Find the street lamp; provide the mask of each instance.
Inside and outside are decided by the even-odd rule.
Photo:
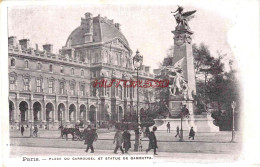
[[[60,112],[61,110],[60,114],[61,120],[61,127],[60,125],[61,133],[61,138],[63,138],[62,132],[63,128],[62,122],[63,118],[63,117],[62,113],[63,115],[63,110],[61,108]]]
[[[181,111],[181,115],[180,113],[181,117],[181,126],[180,133],[180,137],[179,141],[182,141],[180,142],[184,141],[183,136],[183,129],[182,124],[183,120],[184,108],[185,104],[183,103],[181,103],[181,108],[182,106]]]
[[[232,122],[232,138],[231,142],[234,142],[235,136],[235,127],[234,120],[235,122],[234,114],[235,112],[234,111],[236,106],[236,102],[234,100],[231,104],[232,110],[232,117],[233,121]]]
[[[137,122],[138,128],[135,137],[135,144],[134,151],[140,151],[142,150],[138,149],[142,147],[141,142],[140,134],[141,130],[140,123],[140,117],[138,108],[139,102],[139,88],[138,83],[139,75],[138,71],[141,69],[143,61],[143,57],[139,52],[137,48],[136,54],[133,58],[133,63],[134,67],[137,72],[137,114],[136,112],[137,118]]]
[[[30,137],[33,137],[32,130],[32,122],[34,121],[30,120],[29,119],[30,127]]]

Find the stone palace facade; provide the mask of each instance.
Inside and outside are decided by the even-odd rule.
[[[81,18],[81,23],[69,36],[64,47],[60,49],[58,54],[53,53],[53,46],[50,44],[43,45],[43,50],[39,50],[38,45],[34,48],[30,47],[29,39],[22,39],[17,41],[16,37],[12,36],[8,38],[9,81],[9,120],[11,126],[18,126],[30,123],[41,125],[49,124],[56,128],[61,123],[69,125],[73,125],[82,121],[87,124],[94,124],[101,127],[109,121],[121,121],[127,113],[136,111],[137,88],[127,88],[122,85],[117,87],[113,86],[109,88],[94,88],[92,83],[96,80],[105,79],[109,81],[112,79],[136,80],[136,74],[132,62],[133,53],[130,48],[127,40],[120,30],[120,24],[106,18],[98,16],[92,17],[92,13],[86,13],[84,18]],[[148,108],[154,100],[154,95],[152,89],[142,89],[139,92],[139,108],[141,112]],[[153,74],[149,73],[150,67],[143,65],[139,73],[139,79],[145,80],[154,78]]]

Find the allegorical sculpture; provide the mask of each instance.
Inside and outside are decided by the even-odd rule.
[[[176,12],[178,13],[174,15],[175,18],[177,23],[176,30],[190,30],[190,28],[188,24],[188,21],[194,17],[194,15],[193,15],[196,11],[197,10],[185,12],[183,13],[184,8],[180,6],[178,6],[178,9],[174,12],[170,12],[172,13],[176,13]]]

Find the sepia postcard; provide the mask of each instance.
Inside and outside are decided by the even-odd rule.
[[[82,165],[99,166],[107,165],[148,166],[175,165],[194,166],[198,165],[219,166],[255,165],[259,164],[259,140],[258,133],[259,123],[258,118],[260,108],[258,104],[259,82],[259,1],[254,0],[228,1],[206,0],[192,1],[99,1],[1,1],[1,120],[2,166],[58,166]]]

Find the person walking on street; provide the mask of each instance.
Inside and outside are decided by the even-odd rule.
[[[178,136],[179,137],[180,137],[179,130],[179,126],[177,126],[176,131],[177,135],[176,133],[175,138]]]
[[[170,134],[170,123],[168,121],[167,126],[167,134],[169,132]]]
[[[128,153],[128,151],[131,147],[131,143],[130,138],[131,140],[131,135],[129,131],[127,130],[125,130],[123,134],[123,148],[125,149],[125,153]]]
[[[23,137],[24,130],[25,130],[23,125],[22,125],[21,130],[21,134]]]
[[[35,137],[38,137],[38,129],[37,125],[35,125],[33,134],[34,134]]]
[[[147,151],[146,149],[146,153],[152,149],[154,150],[154,155],[159,155],[156,153],[156,149],[158,148],[157,144],[157,140],[154,132],[158,129],[157,128],[155,125],[152,130],[152,132],[150,132],[149,139],[149,145]]]
[[[189,134],[189,140],[191,137],[193,141],[194,140],[195,132],[193,129],[193,127],[191,127]]]
[[[123,155],[124,153],[124,151],[122,147],[123,141],[123,137],[120,129],[119,128],[114,137],[113,145],[114,144],[116,144],[116,146],[114,150],[114,153],[117,154],[117,151],[119,147],[122,153]]]
[[[98,135],[97,134],[96,129],[92,129],[89,127],[87,127],[84,131],[85,136],[85,140],[84,144],[87,145],[85,152],[88,152],[89,148],[91,149],[91,153],[94,153],[93,142],[97,140],[98,139]]]

